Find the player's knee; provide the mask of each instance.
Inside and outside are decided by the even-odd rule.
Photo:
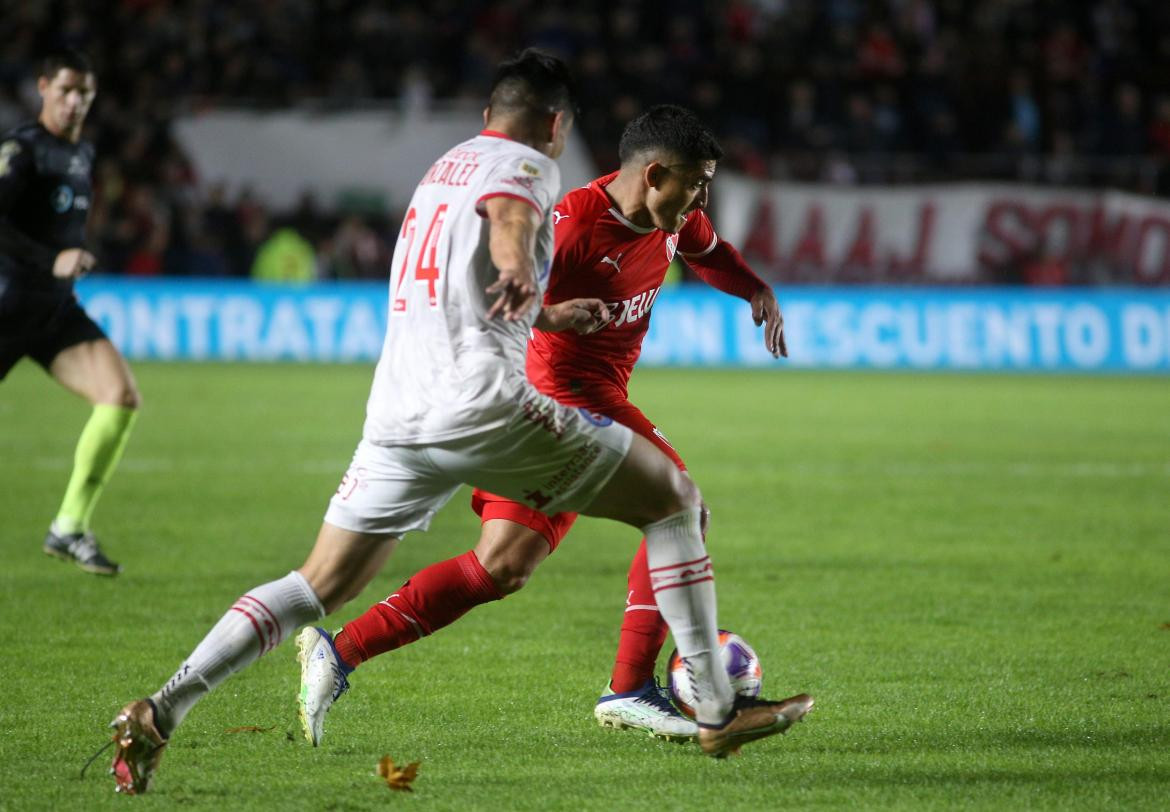
[[[690,478],[681,472],[673,469],[652,499],[642,501],[638,507],[635,524],[640,527],[666,518],[690,509],[701,507],[702,499],[699,489]]]
[[[671,513],[675,513],[697,507],[703,507],[702,497],[698,487],[690,477],[685,475],[680,472],[674,479],[672,483],[673,487],[672,496],[674,504]]]
[[[138,389],[132,385],[128,387],[123,387],[119,393],[119,404],[124,408],[135,410],[140,409],[142,404],[142,397]]]
[[[550,546],[544,535],[535,530],[510,521],[490,520],[483,525],[480,540],[474,551],[478,561],[491,578],[501,595],[513,594],[524,586],[539,563],[550,554]]]
[[[489,572],[498,591],[503,595],[510,595],[520,590],[529,580],[534,568],[524,566],[506,565],[497,567]]]
[[[102,388],[98,397],[97,402],[134,410],[140,409],[142,402],[141,394],[133,383],[126,381],[115,381]]]

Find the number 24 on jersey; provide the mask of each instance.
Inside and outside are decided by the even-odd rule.
[[[432,309],[437,307],[436,285],[440,276],[440,268],[437,262],[437,254],[440,235],[447,214],[448,204],[442,204],[436,210],[426,230],[424,238],[414,263],[414,284],[426,283],[429,304]],[[403,285],[412,260],[418,221],[418,214],[416,209],[412,207],[405,216],[399,238],[406,246],[395,284],[392,310],[396,313],[404,313],[407,308],[407,298],[403,290]]]

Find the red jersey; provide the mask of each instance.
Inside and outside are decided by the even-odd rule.
[[[555,251],[544,303],[549,304],[580,297],[600,298],[607,303],[613,321],[595,333],[580,335],[570,329],[559,333],[534,330],[527,357],[528,377],[539,390],[567,404],[580,406],[626,400],[628,381],[649,325],[649,316],[675,252],[692,261],[711,253],[720,242],[708,217],[702,210],[691,211],[679,234],[634,225],[618,211],[604,189],[617,175],[616,171],[569,193],[554,207]]]

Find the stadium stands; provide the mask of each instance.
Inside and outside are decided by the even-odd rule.
[[[0,23],[6,45],[0,57],[0,124],[5,130],[37,108],[32,66],[38,53],[54,44],[83,47],[99,67],[100,93],[87,135],[96,141],[100,157],[91,230],[106,267],[130,274],[247,275],[260,247],[278,226],[291,226],[316,247],[320,278],[381,277],[397,214],[357,205],[327,209],[309,196],[293,211],[272,212],[256,194],[228,195],[200,179],[170,130],[177,116],[224,108],[337,110],[379,105],[419,111],[481,97],[497,59],[527,44],[549,48],[570,58],[583,89],[581,129],[599,167],[611,167],[621,125],[648,103],[671,101],[692,106],[711,122],[729,150],[728,167],[756,177],[852,185],[969,179],[1016,180],[1045,185],[1106,187],[1153,196],[1170,191],[1170,4],[1156,0],[884,0],[736,0],[726,3],[593,3],[524,0],[385,4],[368,0],[78,1],[12,5]]]

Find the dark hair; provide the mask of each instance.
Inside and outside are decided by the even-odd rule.
[[[515,57],[500,64],[492,84],[490,106],[493,112],[503,114],[543,113],[566,111],[572,113],[576,108],[576,94],[573,80],[566,64],[560,58],[533,48],[528,48]]]
[[[45,55],[42,61],[39,76],[52,80],[60,70],[67,69],[86,74],[94,74],[93,64],[89,57],[82,51],[69,48],[65,48],[52,51]]]
[[[687,163],[702,161],[719,160],[724,156],[724,152],[711,132],[693,112],[680,106],[665,104],[651,107],[628,124],[619,141],[619,157],[623,165],[638,156],[650,152],[667,152],[675,159]]]

